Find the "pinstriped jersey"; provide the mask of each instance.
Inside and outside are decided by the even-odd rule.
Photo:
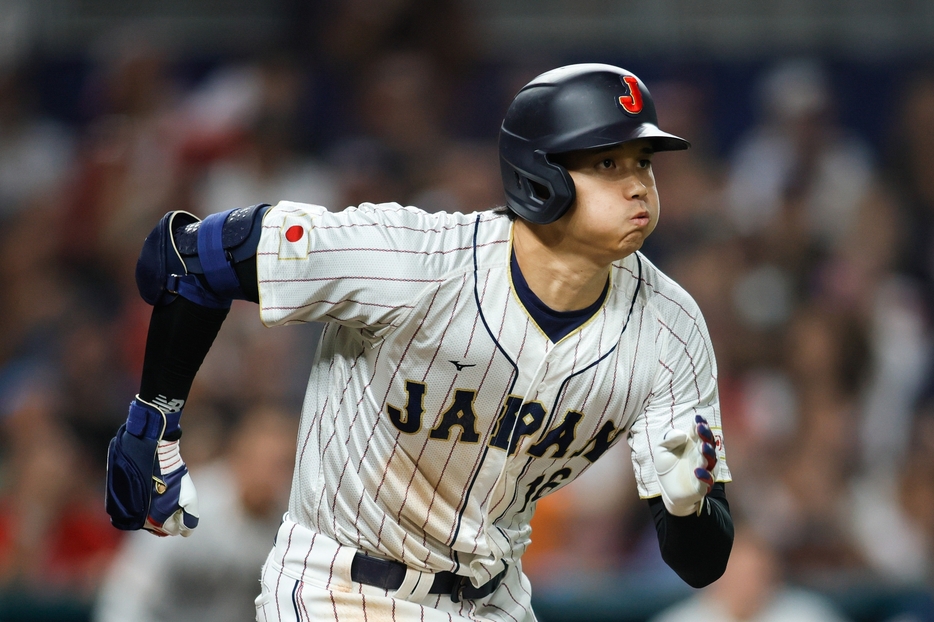
[[[530,542],[530,522],[537,500],[571,482],[621,438],[628,439],[640,496],[660,495],[652,458],[652,447],[670,428],[690,429],[696,414],[706,417],[718,441],[717,481],[731,480],[722,443],[715,360],[705,322],[693,299],[638,252],[613,264],[605,303],[581,326],[554,344],[537,326],[514,291],[510,269],[512,221],[498,213],[432,214],[396,204],[365,204],[334,213],[320,207],[283,201],[265,215],[257,256],[261,319],[267,326],[310,321],[326,322],[304,401],[289,511],[292,519],[339,542],[431,572],[446,570],[470,576],[478,586],[517,561]]]

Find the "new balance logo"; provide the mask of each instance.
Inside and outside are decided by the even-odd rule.
[[[167,414],[178,412],[182,410],[185,400],[179,399],[174,399],[170,400],[165,396],[161,394],[152,399],[152,403]]]
[[[458,361],[450,360],[449,362],[453,364],[454,364],[457,369],[457,371],[461,371],[465,368],[472,367],[476,366],[476,364],[463,364]]]

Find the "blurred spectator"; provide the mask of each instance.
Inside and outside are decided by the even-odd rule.
[[[466,4],[457,0],[330,0],[320,4],[313,27],[326,63],[332,64],[344,71],[358,72],[375,57],[387,51],[414,49],[438,59],[443,65],[452,69],[460,68],[472,56],[476,54],[472,31],[473,23]]]
[[[674,80],[651,86],[660,122],[674,135],[690,137],[691,148],[680,154],[657,154],[652,163],[658,185],[662,190],[660,197],[664,227],[657,228],[642,249],[648,258],[665,270],[681,258],[697,249],[717,245],[735,236],[723,203],[724,166],[715,153],[714,137],[709,110],[709,96],[698,83]]]
[[[928,300],[929,314],[934,298],[934,245],[931,240],[934,229],[934,70],[913,75],[905,84],[897,109],[889,147],[887,172],[892,192],[900,199],[899,227],[898,231],[901,242],[898,249],[899,268],[924,285]]]
[[[900,460],[900,468],[895,477],[883,480],[868,476],[853,481],[853,504],[850,510],[854,533],[865,555],[886,586],[903,589],[928,590],[926,615],[916,618],[923,621],[934,620],[934,595],[930,592],[934,581],[934,418],[930,411],[922,411],[914,421],[905,453]]]
[[[176,145],[167,126],[177,102],[178,89],[173,85],[167,50],[149,42],[142,33],[119,33],[100,46],[101,63],[85,86],[85,99],[91,119],[81,135],[74,174],[62,207],[65,233],[62,237],[62,256],[74,278],[94,288],[99,296],[135,298],[133,271],[141,243],[164,212],[174,209],[190,209],[189,200],[179,194],[183,189],[176,164]]]
[[[254,305],[240,302],[234,304],[201,368],[193,385],[189,403],[197,400],[230,413],[237,413],[247,404],[267,402],[280,403],[296,412],[300,411],[309,372],[322,326],[316,323],[292,327],[287,331],[266,328],[262,323]]]
[[[769,544],[738,524],[730,560],[726,571],[722,578],[698,594],[652,618],[651,622],[696,622],[700,620],[716,620],[720,622],[843,622],[847,619],[841,616],[830,601],[816,593],[790,586],[786,581],[779,558]]]
[[[902,92],[897,120],[893,129],[887,172],[891,190],[900,200],[899,225],[898,268],[920,290],[916,306],[921,312],[918,318],[899,317],[901,328],[914,328],[915,343],[921,345],[923,358],[917,356],[909,357],[914,366],[903,365],[900,370],[909,373],[909,379],[917,379],[916,393],[908,393],[917,402],[912,405],[929,412],[934,401],[934,361],[931,356],[932,330],[934,323],[934,72],[929,69],[910,77]],[[893,447],[897,451],[905,445],[909,427],[902,416],[896,429],[896,439],[901,442]],[[914,320],[916,325],[906,325],[904,319]],[[879,432],[885,426],[875,425],[874,431]]]
[[[64,125],[49,118],[42,118],[37,115],[35,96],[21,71],[0,69],[0,220],[41,200],[59,200],[58,193],[72,164],[74,145],[74,138]]]
[[[745,479],[732,488],[731,500],[749,516],[758,530],[783,555],[789,571],[799,580],[824,585],[849,578],[867,566],[850,531],[850,481],[859,463],[857,399],[865,375],[866,339],[861,326],[844,313],[811,306],[798,309],[785,337],[785,354],[782,371],[774,377],[787,383],[780,386],[786,400],[781,423],[761,417],[749,421],[746,427],[747,461],[742,463]],[[760,399],[775,400],[776,394],[762,393]],[[754,404],[746,415],[762,412]]]
[[[450,93],[438,62],[432,57],[420,52],[393,52],[374,58],[365,70],[356,76],[354,104],[355,124],[363,137],[377,141],[390,155],[404,185],[404,197],[410,197],[419,189],[429,184],[437,161],[450,138],[444,119],[445,106]]]
[[[343,206],[358,205],[364,202],[380,203],[399,200],[404,191],[410,191],[401,166],[392,153],[380,141],[370,138],[357,137],[340,141],[327,153],[327,160],[334,172],[338,187],[338,204]]]
[[[146,532],[129,533],[101,589],[93,617],[97,622],[185,622],[234,622],[255,620],[254,600],[259,592],[259,573],[286,507],[294,454],[296,422],[275,408],[259,407],[246,413],[232,434],[222,460],[191,469],[198,492],[200,516],[199,527],[187,538],[157,538]]]
[[[787,235],[802,236],[822,247],[834,246],[847,231],[875,176],[871,150],[866,142],[840,126],[835,114],[835,102],[828,76],[822,66],[815,60],[791,60],[778,63],[762,80],[758,94],[761,117],[759,124],[743,137],[733,153],[728,189],[728,205],[737,228],[745,235],[766,234],[777,226],[788,229]]]
[[[198,191],[197,214],[203,217],[213,213],[260,203],[274,203],[280,200],[292,200],[325,206],[334,210],[340,209],[333,172],[299,151],[297,142],[299,105],[304,88],[301,72],[292,63],[282,60],[264,62],[252,67],[220,70],[229,77],[223,80],[209,79],[206,88],[222,90],[224,98],[202,93],[194,95],[202,104],[201,114],[209,118],[222,114],[230,100],[248,102],[227,121],[229,132],[239,132],[239,140],[230,140],[229,152],[209,166]]]
[[[100,500],[101,465],[88,454],[56,417],[62,397],[55,389],[54,380],[40,368],[34,368],[7,379],[2,396],[0,419],[2,429],[5,483],[0,496],[0,592],[16,593],[21,598],[49,598],[63,594],[86,599],[92,596],[120,539],[120,534],[110,526]]]
[[[66,318],[71,305],[74,283],[69,280],[57,252],[57,246],[62,233],[60,214],[50,205],[42,205],[7,218],[0,230],[0,261],[4,267],[0,272],[0,305],[3,309],[3,320],[0,324],[0,366],[17,359],[47,357],[57,350],[61,324]]]
[[[412,203],[420,208],[430,212],[444,211],[449,212],[472,212],[504,205],[504,198],[496,148],[494,144],[454,142],[439,153],[436,163],[425,188],[414,197]]]

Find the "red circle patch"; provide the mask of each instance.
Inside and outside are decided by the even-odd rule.
[[[293,243],[298,241],[302,238],[304,231],[303,227],[299,225],[294,225],[286,230],[285,236],[288,241]]]

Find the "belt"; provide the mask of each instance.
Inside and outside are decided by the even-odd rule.
[[[408,566],[399,562],[373,557],[359,552],[354,555],[351,566],[351,577],[353,581],[389,590],[396,590],[402,585]],[[458,602],[462,599],[478,599],[488,596],[496,590],[506,573],[506,568],[481,587],[474,587],[469,578],[446,571],[435,573],[429,594],[450,594],[452,602]]]

